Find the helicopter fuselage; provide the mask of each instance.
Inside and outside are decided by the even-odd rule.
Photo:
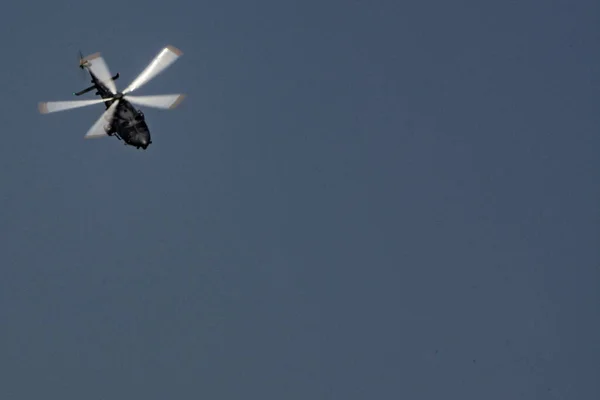
[[[152,142],[150,133],[143,112],[135,107],[128,101],[124,98],[120,98],[112,119],[112,122],[106,121],[105,132],[110,136],[114,136],[121,140],[126,144],[138,148],[146,149]],[[91,90],[97,89],[95,94],[103,98],[108,100],[104,103],[107,109],[113,104],[115,96],[119,96],[119,93],[113,93],[88,69],[94,85],[89,88],[75,94],[79,95]],[[113,79],[119,78],[117,74]]]

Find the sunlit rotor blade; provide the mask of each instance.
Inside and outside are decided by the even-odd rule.
[[[39,103],[38,107],[40,114],[46,114],[54,112],[63,111],[83,107],[91,105],[98,104],[105,102],[108,99],[94,99],[92,100],[79,100],[65,101],[45,102]]]
[[[123,91],[123,95],[129,93],[139,88],[163,71],[181,56],[183,53],[178,49],[170,45],[161,50],[161,51],[133,82]]]
[[[85,64],[91,71],[113,94],[117,93],[115,82],[112,80],[112,76],[106,63],[99,53],[95,53],[84,58]]]
[[[136,96],[129,95],[125,98],[132,103],[142,106],[146,106],[155,108],[166,109],[172,109],[178,106],[182,102],[185,97],[185,94],[169,94],[165,95]]]
[[[88,131],[85,136],[86,139],[104,137],[108,136],[105,129],[105,126],[109,126],[112,122],[114,113],[119,102],[119,100],[115,100],[112,104],[100,117],[95,123]]]

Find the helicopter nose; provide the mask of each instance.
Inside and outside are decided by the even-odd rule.
[[[142,134],[137,137],[137,141],[139,146],[143,148],[144,150],[148,147],[149,143],[149,138],[145,135]]]

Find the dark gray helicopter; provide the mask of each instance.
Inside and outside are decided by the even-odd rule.
[[[111,136],[115,136],[125,144],[138,148],[146,149],[152,142],[150,133],[143,113],[131,104],[162,109],[173,109],[184,99],[185,95],[181,94],[142,96],[131,96],[130,93],[139,88],[163,71],[182,55],[181,50],[169,45],[163,49],[126,89],[121,92],[117,91],[114,81],[119,78],[119,74],[112,76],[99,52],[86,57],[80,56],[79,65],[80,69],[87,69],[91,76],[93,85],[79,92],[73,94],[78,96],[96,89],[95,95],[99,95],[102,99],[47,102],[40,103],[38,108],[42,114],[73,109],[96,104],[105,103],[106,109],[103,114],[87,132],[84,138],[95,138]]]

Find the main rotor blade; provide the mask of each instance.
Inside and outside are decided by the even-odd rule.
[[[64,101],[46,102],[42,102],[38,104],[39,113],[44,114],[73,109],[102,103],[108,100],[106,99],[94,99],[92,100],[80,100]]]
[[[104,112],[91,128],[88,131],[85,136],[85,139],[97,138],[104,137],[108,136],[104,128],[112,123],[114,113],[119,102],[119,100],[115,100],[108,109],[107,108]]]
[[[115,82],[112,80],[112,76],[106,63],[99,53],[95,53],[91,55],[86,57],[85,60],[87,62],[87,66],[91,71],[113,94],[117,93]]]
[[[166,109],[172,109],[178,106],[182,102],[185,97],[185,94],[169,94],[165,95],[136,96],[129,95],[125,97],[129,102],[142,106],[146,106],[155,108]]]
[[[126,94],[138,89],[164,70],[180,57],[183,53],[178,49],[170,45],[161,50],[161,51],[143,71],[138,76],[122,93]]]

